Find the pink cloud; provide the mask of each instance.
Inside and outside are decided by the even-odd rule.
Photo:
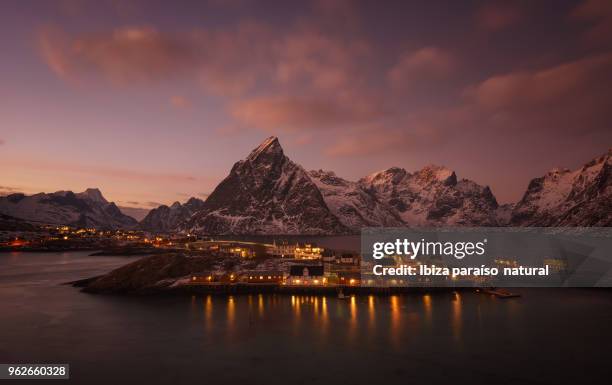
[[[390,128],[387,126],[374,125],[365,129],[351,132],[351,135],[342,135],[332,144],[325,148],[325,154],[332,157],[365,156],[371,155],[384,156],[391,153],[399,153],[424,146],[429,146],[435,143],[439,143],[444,139],[436,129],[426,123],[421,126],[405,125],[395,128]]]
[[[124,27],[101,33],[72,36],[55,27],[48,27],[41,29],[38,40],[40,52],[47,65],[60,77],[73,81],[81,81],[94,77],[102,78],[114,84],[122,85],[126,84],[159,82],[179,78],[194,78],[199,80],[206,89],[223,94],[237,94],[245,91],[254,84],[258,75],[265,67],[262,61],[267,55],[266,29],[251,23],[241,23],[227,30],[214,30],[196,29],[188,32],[176,33],[164,33],[149,27]],[[248,66],[244,65],[245,61],[249,62]]]
[[[2,139],[0,139],[0,145],[4,145],[5,143],[6,142]]]
[[[66,37],[62,31],[53,27],[46,27],[41,30],[38,41],[39,49],[41,55],[46,63],[53,72],[60,77],[66,80],[74,79],[73,78],[74,67],[68,54],[68,42]]]
[[[190,100],[182,96],[178,95],[175,95],[170,98],[170,104],[174,107],[178,109],[186,109],[191,108],[192,104]]]
[[[276,57],[276,73],[278,81],[285,84],[295,84],[302,82],[309,86],[325,90],[335,89],[346,86],[350,82],[355,81],[357,69],[356,64],[359,60],[369,53],[369,46],[365,41],[355,40],[346,40],[325,35],[311,27],[304,27],[295,32],[284,37],[279,43],[274,53]]]
[[[492,31],[502,30],[515,24],[522,20],[523,14],[516,4],[512,4],[508,2],[503,3],[493,3],[487,4],[478,9],[476,15],[477,23],[483,28]]]
[[[609,101],[612,97],[612,91],[609,86],[612,81],[612,53],[590,56],[576,61],[563,63],[549,68],[513,72],[492,77],[466,90],[465,96],[474,119],[485,119],[479,123],[491,127],[503,127],[515,129],[525,129],[556,134],[562,131],[569,132],[601,131],[609,129]]]
[[[245,126],[259,128],[264,130],[287,131],[294,131],[300,129],[312,129],[316,130],[325,129],[371,120],[381,116],[384,112],[375,100],[354,98],[326,97],[321,95],[309,97],[279,96],[257,97],[236,101],[231,105],[230,114]]]
[[[251,90],[259,83],[288,88],[293,87],[337,92],[339,88],[354,88],[363,81],[362,64],[371,52],[367,42],[359,39],[345,38],[322,32],[316,24],[302,22],[282,34],[264,25],[250,22],[243,22],[217,29],[198,28],[187,31],[170,33],[162,32],[150,27],[129,26],[95,34],[70,35],[55,27],[47,27],[40,30],[38,42],[41,55],[51,70],[64,79],[77,82],[100,78],[119,85],[156,82],[180,78],[195,79],[206,89],[214,93],[232,97],[240,96]]]
[[[193,32],[194,43],[198,50],[202,52],[202,56],[197,75],[201,84],[207,89],[215,93],[228,96],[235,96],[243,94],[253,88],[260,79],[270,78],[273,65],[272,50],[274,46],[274,42],[278,39],[268,27],[256,23],[244,22],[227,29],[213,30],[200,29]]]
[[[198,28],[187,32],[165,33],[146,27],[126,27],[92,35],[71,36],[58,29],[48,28],[41,30],[39,40],[40,52],[48,65],[59,77],[80,83],[97,78],[119,85],[158,82],[180,77],[197,80],[207,91],[225,96],[230,114],[234,119],[223,131],[254,127],[265,130],[291,130],[309,128],[326,128],[367,120],[380,115],[381,102],[365,84],[364,63],[370,52],[368,42],[357,39],[348,39],[320,31],[316,24],[301,22],[284,34],[273,33],[268,27],[252,23],[242,23],[216,30]],[[169,102],[174,108],[188,108],[191,103],[181,95],[174,95]],[[263,85],[274,90],[267,95],[249,93],[258,85]],[[347,4],[339,3],[321,13],[336,12]]]
[[[479,125],[483,131],[503,122],[540,129],[557,126],[578,125],[581,118],[589,122],[600,120],[604,109],[601,96],[610,96],[604,89],[610,60],[608,55],[595,56],[538,70],[513,71],[488,78],[469,88],[455,106],[439,108],[434,112],[421,110],[427,107],[410,105],[394,92],[417,83],[429,87],[430,83],[445,84],[452,82],[459,65],[458,59],[444,48],[431,46],[400,53],[392,68],[382,68],[374,59],[378,48],[356,33],[349,38],[341,33],[332,33],[317,21],[303,19],[281,32],[261,24],[239,23],[216,29],[197,28],[189,31],[168,33],[145,27],[124,27],[96,34],[71,35],[50,27],[40,32],[40,50],[50,68],[62,78],[80,81],[95,77],[119,84],[157,82],[182,77],[199,82],[205,90],[223,96],[231,120],[218,131],[225,134],[253,128],[273,132],[298,132],[295,139],[307,141],[311,133],[318,130],[336,130],[340,139],[327,150],[330,155],[351,155],[366,151],[359,141],[371,142],[370,148],[401,148],[416,142],[427,145],[439,139],[442,133]],[[495,4],[483,7],[478,14],[483,27],[493,30],[505,28],[521,20],[523,14],[515,6]],[[321,15],[339,15],[349,3],[323,3],[314,6]],[[190,108],[191,102],[182,95],[174,95],[168,101],[174,108]],[[593,11],[576,12],[583,17],[592,17]]]
[[[467,93],[472,95],[481,106],[492,109],[525,108],[536,107],[545,103],[556,102],[563,98],[576,95],[598,82],[612,69],[612,53],[588,57],[580,60],[565,63],[546,69],[534,71],[519,71],[492,77],[486,80]]]
[[[428,78],[427,79],[447,77],[453,69],[454,60],[448,52],[436,47],[425,47],[418,50],[404,53],[393,67],[388,72],[387,76],[390,83],[394,86],[401,86],[406,85],[418,79]]]
[[[43,56],[49,65],[60,77],[79,77],[92,72],[99,73],[113,83],[122,84],[134,82],[149,82],[175,77],[180,73],[193,72],[197,64],[197,53],[192,45],[174,37],[160,33],[151,28],[143,27],[128,27],[114,30],[109,34],[103,34],[72,38],[68,37],[58,30],[46,29],[41,32],[40,39],[40,45]]]
[[[339,135],[335,141],[325,148],[326,155],[336,157],[373,155],[378,156],[385,156],[392,153],[400,154],[410,150],[421,150],[450,141],[462,132],[456,127],[462,127],[466,119],[463,109],[447,108],[449,109],[436,109],[426,110],[400,115],[394,115],[387,119],[353,127],[349,134]]]
[[[574,19],[591,23],[585,34],[585,38],[590,42],[599,44],[612,42],[612,2],[605,0],[585,0],[572,11],[571,15]]]

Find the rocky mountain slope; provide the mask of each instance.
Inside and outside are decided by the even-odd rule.
[[[236,163],[229,174],[216,188],[205,202],[204,208],[180,227],[186,231],[213,234],[336,234],[350,232],[332,212],[326,204],[320,191],[304,169],[286,157],[276,137],[270,137],[250,153],[247,158]]]
[[[237,276],[243,274],[247,271],[260,271],[264,272],[288,270],[290,262],[282,259],[263,256],[259,258],[251,259],[236,257],[228,257],[220,258],[216,255],[205,252],[195,254],[171,253],[166,253],[144,257],[114,270],[104,275],[72,282],[72,286],[81,287],[83,291],[94,293],[119,294],[147,294],[179,292],[183,289],[187,289],[193,275],[213,275],[220,276],[233,274]]]
[[[135,293],[142,294],[159,292],[174,285],[182,278],[187,278],[196,272],[209,271],[214,267],[215,259],[204,256],[197,257],[178,254],[167,253],[159,255],[148,256],[118,268],[102,276],[89,279],[76,284],[82,286],[84,291],[96,293]]]
[[[523,226],[612,226],[612,148],[607,153],[592,160],[577,170],[559,169],[553,169],[545,175],[531,181],[522,199],[514,206],[508,225]]]
[[[140,228],[147,231],[158,232],[169,232],[175,229],[181,224],[189,220],[193,214],[204,208],[204,201],[193,197],[183,204],[176,202],[170,206],[163,205],[150,211],[140,223]]]
[[[346,226],[354,231],[358,230],[363,227],[371,226],[375,227],[380,226],[388,227],[399,226],[403,226],[404,224],[396,210],[388,204],[388,202],[380,201],[378,196],[367,189],[359,183],[348,181],[337,176],[333,172],[329,171],[318,170],[309,172],[310,177],[322,193],[325,202],[333,214]]]
[[[22,219],[17,218],[3,214],[0,214],[0,239],[2,236],[2,232],[7,231],[7,232],[18,231],[33,231],[38,227]]]
[[[386,204],[394,209],[404,225],[411,226],[436,226],[449,225],[494,226],[498,224],[496,213],[498,204],[489,187],[483,187],[472,181],[466,179],[458,180],[455,173],[447,168],[431,165],[413,173],[408,172],[404,169],[395,167],[373,174],[361,179],[358,183],[365,190],[376,196],[377,200]]]
[[[123,214],[113,202],[108,202],[103,196],[99,190],[90,188],[83,192],[75,194],[71,191],[60,191],[52,193],[41,193],[29,196],[19,193],[0,197],[0,213],[6,215],[32,222],[51,224],[58,224],[85,227],[93,227],[102,229],[135,228],[138,224],[136,220]]]

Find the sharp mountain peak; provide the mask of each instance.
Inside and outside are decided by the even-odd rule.
[[[252,161],[259,159],[262,155],[266,154],[277,155],[283,156],[284,154],[282,147],[277,137],[275,136],[270,136],[265,140],[256,148],[251,152],[247,158],[247,160]]]

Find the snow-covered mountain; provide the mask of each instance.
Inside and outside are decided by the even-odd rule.
[[[183,204],[176,202],[170,206],[162,205],[157,208],[150,211],[140,223],[140,228],[147,231],[158,232],[169,232],[176,229],[181,224],[190,219],[193,214],[204,208],[204,201],[193,197]]]
[[[509,223],[510,225],[527,226],[612,226],[612,148],[607,153],[592,160],[577,170],[559,169],[553,169],[542,177],[536,178],[531,181],[524,196],[514,207]]]
[[[382,226],[386,227],[403,226],[404,224],[396,210],[384,201],[380,201],[378,196],[359,183],[345,180],[337,176],[333,172],[329,171],[318,170],[309,172],[310,177],[322,193],[325,202],[333,214],[346,226],[355,231],[363,227],[371,226],[373,227]]]
[[[377,200],[386,204],[394,209],[404,225],[411,226],[437,226],[448,225],[493,226],[498,224],[496,214],[498,204],[490,189],[467,179],[457,180],[455,172],[443,167],[431,165],[425,167],[419,171],[411,173],[402,168],[395,167],[369,175],[358,182],[365,190],[376,196]]]
[[[236,163],[227,177],[221,182],[207,199],[202,210],[181,226],[182,230],[212,234],[334,234],[345,233],[349,231],[328,208],[319,189],[304,169],[285,156],[277,137],[270,137],[250,153],[247,158]]]
[[[123,214],[113,202],[108,202],[97,188],[89,188],[83,192],[75,194],[71,191],[60,191],[52,193],[41,193],[29,196],[19,193],[13,194],[0,198],[0,213],[24,220],[41,223],[69,225],[104,229],[135,228],[138,224],[136,220]]]

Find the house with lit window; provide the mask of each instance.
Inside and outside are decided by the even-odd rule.
[[[291,285],[322,285],[327,284],[327,279],[324,275],[324,267],[319,265],[294,265],[290,267],[287,283]]]
[[[360,272],[348,271],[341,271],[337,273],[338,279],[338,284],[340,285],[355,286],[359,286],[361,282],[361,274]]]
[[[344,253],[340,256],[339,263],[347,265],[359,265],[359,261],[360,257],[358,255],[350,253]]]
[[[324,249],[313,244],[308,243],[302,244],[298,243],[278,242],[274,241],[267,249],[268,254],[276,257],[285,258],[289,258],[309,260],[316,260],[320,259]]]
[[[312,244],[302,244],[304,245],[299,245],[295,248],[294,255],[294,259],[302,259],[309,260],[320,259],[324,250],[323,249]]]
[[[243,282],[252,283],[277,283],[279,284],[283,282],[284,276],[283,271],[266,271],[255,270],[251,271],[248,271],[243,274],[242,279]]]

